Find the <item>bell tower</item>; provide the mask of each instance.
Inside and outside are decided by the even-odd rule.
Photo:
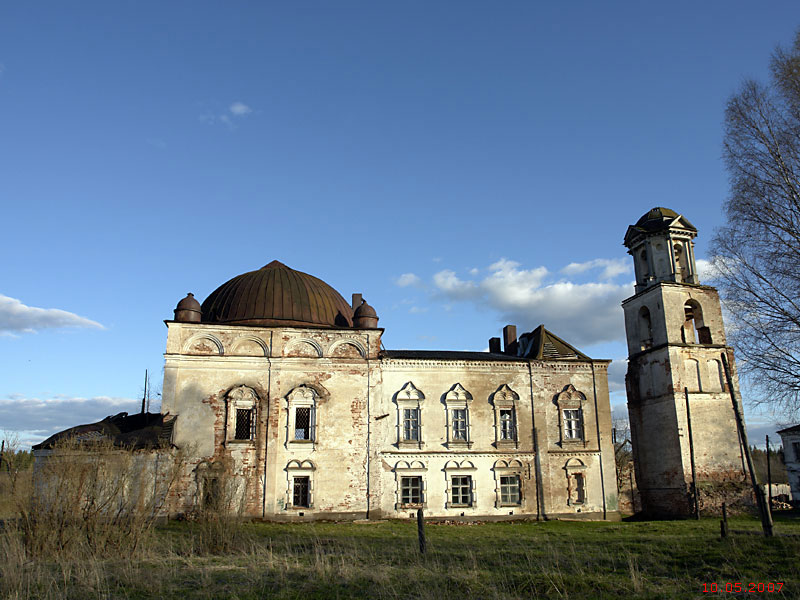
[[[729,364],[733,367],[733,350],[727,346],[718,293],[715,288],[700,284],[695,261],[693,243],[698,231],[685,217],[667,208],[658,207],[652,209],[626,230],[624,243],[634,260],[636,282],[634,295],[623,301],[628,348],[627,397],[636,475],[644,511],[653,515],[676,516],[690,515],[693,510],[691,459],[690,450],[693,446],[697,480],[702,484],[744,481],[742,451],[721,358],[726,353]],[[713,499],[701,497],[701,503],[707,505]],[[692,432],[691,444],[689,437],[689,418]],[[734,386],[739,386],[733,373]]]

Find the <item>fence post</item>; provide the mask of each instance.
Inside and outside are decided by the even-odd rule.
[[[424,517],[422,508],[417,508],[417,524],[419,544],[420,553],[424,555],[426,552],[426,540],[424,526]]]
[[[720,521],[721,537],[723,539],[727,537],[728,533],[727,510],[725,501],[722,504],[722,520]]]

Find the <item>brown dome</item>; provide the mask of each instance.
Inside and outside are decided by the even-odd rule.
[[[201,322],[201,305],[194,297],[192,293],[188,293],[186,297],[181,300],[174,311],[175,319],[177,321],[190,322]]]
[[[260,269],[239,275],[223,284],[208,296],[202,305],[203,323],[222,323],[252,325],[324,327],[352,327],[352,309],[338,292],[320,279],[292,269],[277,261],[273,261]]]

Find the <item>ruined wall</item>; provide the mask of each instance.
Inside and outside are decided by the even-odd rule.
[[[400,478],[406,475],[423,477],[426,486],[425,509],[429,516],[548,516],[585,513],[600,515],[617,509],[613,456],[610,446],[611,425],[605,362],[596,364],[597,376],[593,378],[590,364],[565,361],[534,362],[529,369],[528,362],[509,362],[383,359],[383,401],[377,409],[381,423],[376,433],[384,441],[380,453],[382,498],[380,511],[387,516],[405,516],[414,510],[400,502]],[[458,385],[469,394],[469,445],[451,443],[447,396]],[[584,435],[582,440],[565,441],[557,396],[567,388],[583,414]],[[422,419],[422,439],[418,445],[404,443],[402,437],[402,394],[418,396]],[[449,482],[453,475],[471,475],[474,487],[473,507],[450,506]],[[499,411],[512,396],[516,419],[516,439],[513,443],[500,439]],[[500,478],[505,475],[519,475],[523,497],[518,505],[501,501]],[[595,398],[596,391],[602,444],[598,444]],[[577,474],[584,478],[580,498],[575,483]]]
[[[417,507],[401,506],[400,477],[414,475],[423,477],[426,515],[445,517],[495,517],[580,514],[600,516],[617,509],[606,362],[563,361],[467,361],[379,358],[380,330],[232,327],[170,322],[168,336],[162,410],[177,416],[173,441],[191,456],[169,512],[191,512],[206,501],[212,480],[220,480],[224,470],[235,483],[234,497],[241,514],[276,519],[405,517]],[[403,406],[420,407],[420,439],[410,445],[402,437]],[[254,398],[253,437],[235,440],[236,411],[247,405],[248,398]],[[470,506],[453,506],[451,489],[453,475],[471,476]],[[579,439],[566,439],[563,409],[581,410],[582,431]],[[519,477],[521,501],[502,502],[501,477]],[[455,439],[452,409],[467,409],[467,440]],[[297,407],[309,407],[313,416],[312,436],[299,431]],[[501,410],[513,409],[515,438],[502,439]],[[294,492],[298,479],[309,484],[307,503],[298,506]]]
[[[184,494],[174,511],[187,511],[203,502],[203,481],[214,476],[214,465],[227,463],[239,484],[242,514],[253,516],[290,517],[297,513],[365,516],[367,508],[367,450],[368,398],[380,381],[375,359],[380,343],[380,330],[350,331],[292,328],[230,327],[169,322],[162,411],[178,415],[174,433],[174,444],[191,449],[192,460],[182,487]],[[231,392],[243,385],[257,395],[252,439],[234,440],[235,416],[230,400]],[[313,415],[312,440],[296,440],[292,426],[292,408],[289,396],[296,390],[313,390],[310,406]],[[309,477],[311,506],[292,507],[292,476]]]

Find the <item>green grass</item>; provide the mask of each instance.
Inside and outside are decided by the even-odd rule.
[[[698,521],[640,522],[536,522],[469,525],[427,525],[428,553],[422,557],[418,551],[415,522],[398,521],[373,524],[320,523],[290,524],[255,523],[230,526],[224,534],[230,542],[221,556],[203,550],[198,523],[172,523],[157,529],[145,554],[133,560],[115,559],[32,561],[11,564],[0,556],[0,590],[5,598],[264,598],[287,599],[369,598],[374,599],[424,598],[442,600],[449,598],[647,598],[756,597],[764,594],[703,593],[703,582],[783,582],[782,592],[767,594],[770,598],[800,598],[800,537],[765,538],[754,535],[735,535],[720,541],[718,518]],[[776,516],[776,532],[800,535],[800,519]],[[741,516],[730,520],[730,529],[760,531],[758,520]]]

